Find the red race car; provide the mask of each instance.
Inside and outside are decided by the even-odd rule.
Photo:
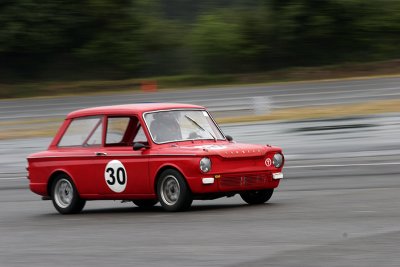
[[[31,190],[47,199],[51,199],[57,211],[63,214],[77,213],[82,210],[87,200],[116,200],[131,201],[139,207],[150,207],[159,202],[166,211],[181,211],[189,208],[195,198],[204,200],[233,196],[238,193],[244,201],[250,204],[260,204],[269,200],[283,175],[282,170],[284,159],[281,148],[265,145],[240,144],[232,141],[232,137],[224,135],[211,116],[204,107],[194,105],[159,103],[155,104],[135,104],[99,107],[79,110],[69,114],[46,151],[33,154],[28,157],[28,176]]]

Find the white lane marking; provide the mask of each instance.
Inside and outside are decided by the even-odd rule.
[[[400,95],[400,92],[390,93],[381,93],[366,95],[364,93],[360,92],[360,93],[361,94],[349,96],[351,95],[342,96],[344,95],[334,96],[327,100],[349,99],[356,99],[361,98],[359,99],[366,98],[379,97],[396,96]],[[327,98],[306,98],[304,99],[297,99],[279,100],[273,101],[276,103],[282,102],[283,103],[290,102],[311,101],[325,100]],[[319,93],[314,95],[323,95],[337,93],[335,92],[326,92],[324,93]],[[293,95],[288,94],[286,95],[279,95],[283,97],[288,97]],[[276,97],[278,96],[272,96],[272,98]]]
[[[26,114],[22,115],[10,116],[6,116],[0,117],[0,120],[6,120],[19,119],[36,118],[51,118],[64,117],[66,116],[68,112],[64,113],[58,113],[60,114],[55,113],[49,114],[39,115],[32,115]],[[49,111],[44,111],[47,112]]]
[[[387,90],[389,91],[396,90],[400,89],[400,87],[391,87],[387,88],[374,88],[362,90],[343,90],[329,91],[309,92],[290,94],[292,93],[273,95],[269,95],[274,98],[279,97],[301,96],[308,95],[326,95],[337,94],[341,96],[345,93],[359,93],[360,97],[363,96],[365,97],[365,92],[378,91],[382,92],[383,91]],[[395,93],[385,93],[389,95],[393,94],[397,94]],[[349,96],[346,96],[342,98],[346,98]],[[373,95],[371,96],[375,96],[377,95]],[[377,94],[380,95],[382,94]]]
[[[384,162],[380,163],[363,163],[345,164],[329,164],[313,165],[309,165],[291,166],[284,166],[284,169],[304,168],[309,168],[328,167],[347,167],[366,166],[376,166],[395,165],[400,165],[400,162]]]
[[[18,180],[27,179],[29,178],[23,177],[16,177],[14,178],[0,178],[0,180]]]
[[[359,211],[355,211],[353,212],[360,213],[376,213],[376,211],[370,210],[357,210]]]

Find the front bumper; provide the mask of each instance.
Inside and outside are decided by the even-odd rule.
[[[265,171],[263,172],[257,172],[235,173],[229,173],[217,175],[208,175],[205,177],[200,177],[188,179],[189,185],[193,193],[199,194],[206,193],[229,192],[236,192],[251,190],[259,190],[271,188],[276,188],[279,184],[280,180],[283,178],[283,174],[280,172]]]

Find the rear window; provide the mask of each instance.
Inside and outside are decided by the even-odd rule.
[[[85,118],[79,118],[72,120],[66,131],[62,137],[58,145],[59,147],[82,146],[97,146],[101,145],[102,141],[102,117],[87,117]]]

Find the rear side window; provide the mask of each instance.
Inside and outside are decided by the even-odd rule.
[[[101,145],[102,141],[102,117],[87,117],[85,118],[79,118],[72,120],[66,131],[60,141],[58,145],[59,147],[80,146],[97,146]]]
[[[107,127],[106,140],[106,144],[119,144],[123,142],[123,139],[129,125],[130,119],[130,117],[110,117],[109,119],[108,117]]]

